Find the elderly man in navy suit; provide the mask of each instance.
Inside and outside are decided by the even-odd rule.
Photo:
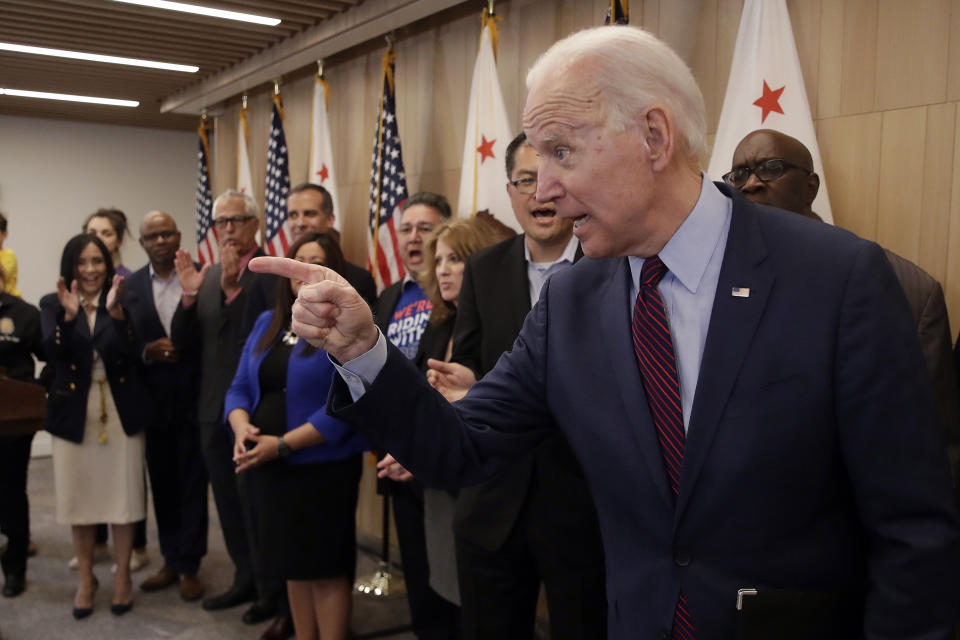
[[[331,389],[330,411],[354,422],[424,482],[449,487],[480,481],[548,436],[553,422],[563,430],[584,471],[596,504],[606,556],[609,637],[715,640],[738,638],[947,638],[958,608],[960,522],[952,496],[943,434],[906,300],[880,247],[842,230],[753,204],[727,185],[712,184],[699,169],[707,131],[702,96],[687,66],[667,46],[639,28],[617,26],[581,31],[553,45],[530,70],[523,128],[540,157],[537,199],[556,204],[558,215],[572,219],[586,258],[548,281],[513,347],[464,399],[452,405],[411,372],[409,363],[377,333],[366,304],[342,279],[322,268],[274,259],[252,263],[252,269],[273,271],[314,283],[300,288],[292,330],[326,349],[342,368]]]
[[[156,591],[178,583],[181,597],[189,602],[203,597],[204,589],[195,575],[206,552],[208,524],[206,471],[201,451],[199,429],[196,419],[199,376],[199,351],[181,353],[170,339],[171,322],[181,297],[182,289],[174,267],[174,258],[180,246],[180,233],[173,218],[165,212],[153,211],[145,216],[140,227],[140,243],[150,262],[127,278],[124,302],[135,330],[145,344],[141,367],[143,378],[155,402],[158,418],[146,431],[146,453],[161,550],[164,557],[164,566],[140,586],[145,591]]]

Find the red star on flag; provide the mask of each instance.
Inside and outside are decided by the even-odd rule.
[[[771,90],[765,80],[763,80],[763,95],[751,104],[762,108],[762,116],[761,123],[764,123],[766,118],[770,112],[784,113],[779,104],[779,99],[785,88],[785,85],[775,90]]]
[[[489,141],[482,135],[482,141],[481,146],[477,147],[477,151],[481,154],[481,166],[486,158],[495,158],[494,153],[492,147],[496,140],[494,139]]]
[[[327,168],[325,164],[323,164],[320,171],[316,172],[320,179],[321,184],[329,177],[329,173]]]

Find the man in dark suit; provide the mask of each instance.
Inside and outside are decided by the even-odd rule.
[[[128,277],[124,291],[124,304],[133,326],[144,346],[141,365],[141,376],[153,399],[157,414],[146,432],[146,456],[164,566],[140,585],[144,591],[156,591],[178,583],[182,600],[193,601],[202,597],[205,589],[196,576],[202,558],[206,552],[208,524],[206,471],[201,453],[197,414],[200,355],[199,350],[180,352],[169,338],[172,319],[181,297],[182,289],[174,268],[174,259],[180,244],[180,234],[172,217],[162,211],[152,211],[145,216],[140,227],[140,243],[149,258],[149,263]]]
[[[377,333],[360,297],[323,267],[275,259],[260,260],[253,268],[304,279],[294,311],[293,331],[322,347],[341,365],[328,402],[332,413],[354,422],[423,482],[448,487],[482,480],[542,440],[557,423],[577,454],[596,504],[606,555],[609,639],[690,638],[709,640],[740,638],[947,638],[957,613],[960,567],[960,517],[953,499],[943,433],[907,303],[881,248],[842,230],[753,204],[730,186],[709,182],[698,167],[707,142],[703,99],[687,66],[669,47],[641,29],[622,27],[584,30],[554,44],[530,70],[523,128],[540,157],[537,199],[555,204],[559,216],[572,219],[586,258],[548,281],[511,351],[454,406],[410,373],[411,365]]]
[[[814,220],[822,220],[811,208],[819,189],[819,176],[814,172],[810,152],[800,141],[779,131],[765,129],[752,132],[741,140],[734,152],[731,171],[724,176],[726,182],[737,188],[751,201],[798,213]],[[957,372],[951,348],[952,338],[944,296],[940,283],[917,265],[889,250],[883,249],[907,298],[928,372],[933,383],[938,406],[946,431],[954,483],[960,488],[960,404]]]
[[[451,207],[444,196],[430,192],[418,192],[404,201],[397,231],[399,254],[405,270],[404,278],[383,290],[375,306],[375,321],[385,336],[411,360],[415,357],[432,308],[429,298],[418,282],[424,268],[424,243],[433,230],[451,217]],[[447,640],[455,637],[459,615],[455,606],[441,597],[430,587],[424,524],[423,488],[417,481],[399,482],[384,478],[378,486],[392,497],[393,512],[402,559],[413,630],[419,640]]]
[[[202,449],[228,552],[235,566],[234,583],[226,592],[206,599],[203,604],[205,609],[214,610],[236,606],[250,600],[257,600],[243,615],[244,622],[254,624],[273,617],[284,591],[281,581],[265,580],[256,558],[257,541],[252,539],[250,503],[241,499],[242,491],[234,470],[232,433],[224,424],[223,399],[234,375],[245,340],[258,314],[274,305],[276,293],[276,278],[253,273],[245,267],[252,258],[263,254],[255,242],[259,221],[259,208],[251,196],[229,189],[216,199],[213,206],[214,221],[220,244],[220,263],[197,270],[189,254],[181,249],[177,253],[175,264],[182,290],[181,300],[172,321],[172,341],[181,353],[199,349],[201,354],[201,372],[198,415]]]
[[[595,509],[580,467],[564,436],[557,431],[490,481],[460,490],[456,503],[454,527],[465,638],[533,638],[537,602],[541,582],[545,585],[552,638],[603,638],[605,634],[605,598],[602,548]],[[470,367],[479,378],[491,370],[504,352],[509,351],[547,278],[572,265],[579,255],[570,220],[557,217],[555,206],[536,202],[538,155],[521,133],[506,149],[507,189],[516,218],[525,233],[473,254],[468,260],[459,297],[452,361]]]
[[[288,222],[293,242],[307,232],[325,233],[334,230],[333,224],[336,218],[330,193],[322,186],[311,183],[302,183],[291,188],[287,201]],[[376,285],[370,272],[361,267],[345,261],[343,277],[360,293],[373,309],[377,299]]]

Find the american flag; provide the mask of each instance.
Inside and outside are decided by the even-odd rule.
[[[394,66],[396,55],[389,47],[382,60],[383,74],[382,84],[383,92],[378,117],[372,156],[368,253],[368,266],[376,281],[379,290],[403,278],[405,271],[399,255],[396,229],[400,207],[408,195],[395,109]]]
[[[285,256],[289,246],[289,234],[286,223],[287,218],[286,203],[290,187],[288,153],[283,126],[283,117],[282,102],[279,94],[275,94],[267,156],[265,199],[266,250],[270,256]]]
[[[611,24],[624,25],[629,24],[629,8],[628,6],[629,0],[611,0],[606,16],[604,24],[607,25]]]
[[[202,123],[198,128],[199,140],[198,163],[198,172],[196,196],[196,210],[198,258],[201,263],[214,264],[218,257],[218,240],[215,228],[213,225],[212,200],[210,185],[208,160],[209,156],[209,148],[206,123]]]

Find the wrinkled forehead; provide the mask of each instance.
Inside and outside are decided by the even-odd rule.
[[[556,73],[548,74],[530,88],[523,114],[523,128],[532,146],[536,148],[558,130],[574,128],[587,124],[597,124],[603,120],[604,114],[602,92],[578,69],[571,68],[566,73],[560,74]]]

